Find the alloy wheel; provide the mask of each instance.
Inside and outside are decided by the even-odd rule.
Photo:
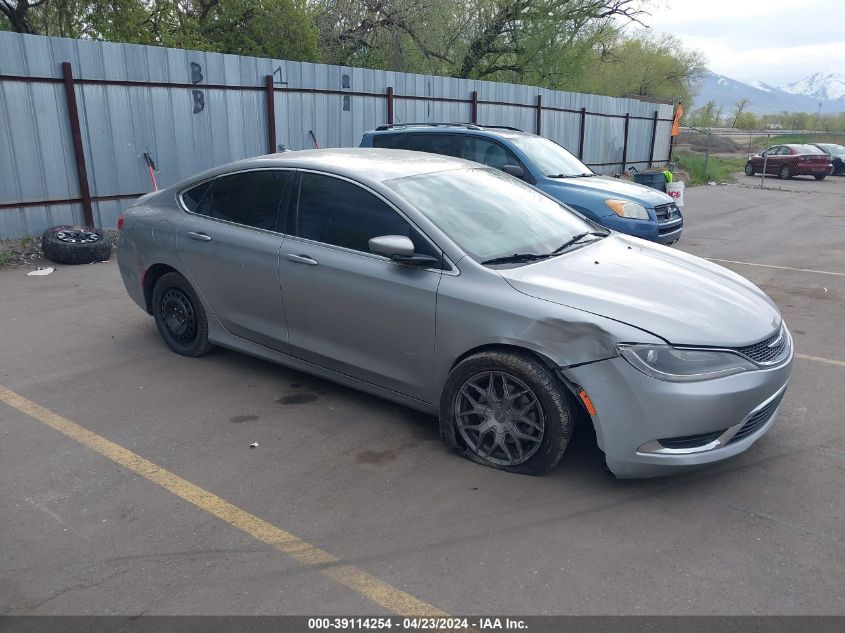
[[[456,397],[455,407],[457,428],[470,450],[486,461],[503,466],[513,466],[526,462],[538,450],[543,440],[545,428],[545,415],[536,394],[522,381],[510,374],[499,371],[486,371],[470,377],[462,386]]]

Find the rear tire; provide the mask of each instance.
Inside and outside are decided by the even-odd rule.
[[[814,177],[817,181],[821,181],[825,179],[826,175],[827,174],[818,174],[814,175]]]
[[[568,393],[553,373],[528,354],[508,351],[487,351],[466,358],[452,370],[444,387],[440,405],[441,433],[446,443],[477,463],[510,472],[543,476],[559,463],[570,440],[574,417]]]
[[[745,174],[748,176],[754,176],[755,174],[755,170],[753,166],[750,162],[748,162],[745,167]]]
[[[155,322],[160,334],[172,351],[181,355],[194,357],[206,354],[214,348],[208,340],[208,324],[205,311],[196,293],[186,279],[178,273],[173,272],[164,275],[157,281],[153,290],[152,305]]]
[[[787,180],[792,178],[792,174],[791,170],[788,165],[784,165],[781,169],[778,176],[782,179]]]

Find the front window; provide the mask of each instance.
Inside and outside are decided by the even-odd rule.
[[[497,170],[489,168],[476,168],[411,176],[388,181],[386,184],[416,208],[474,259],[481,262],[523,254],[542,256],[548,255],[576,236],[602,231],[554,200],[526,184]]]
[[[528,159],[544,174],[550,177],[567,177],[594,176],[594,172],[566,149],[550,140],[539,136],[517,135],[509,137],[509,141],[525,154]]]

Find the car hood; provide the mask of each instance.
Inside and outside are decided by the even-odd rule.
[[[559,183],[567,188],[587,190],[597,193],[604,194],[608,199],[613,197],[623,198],[640,203],[644,202],[649,206],[668,204],[674,201],[670,196],[656,189],[618,178],[593,176],[589,177],[579,177],[552,179],[554,183]]]
[[[780,326],[781,318],[778,308],[759,288],[734,272],[700,258],[642,240],[615,234],[560,256],[526,265],[498,271],[513,288],[524,294],[613,319],[647,331],[673,344],[736,347],[747,345],[764,339]]]

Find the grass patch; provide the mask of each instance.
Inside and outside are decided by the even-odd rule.
[[[12,264],[14,260],[12,253],[4,251],[0,251],[0,268],[3,268]]]
[[[706,172],[705,168],[705,155],[680,153],[676,157],[677,165],[689,174],[689,178],[686,184],[692,186],[706,183],[710,181],[721,182],[734,182],[734,173],[743,171],[746,163],[746,159],[710,156]]]

